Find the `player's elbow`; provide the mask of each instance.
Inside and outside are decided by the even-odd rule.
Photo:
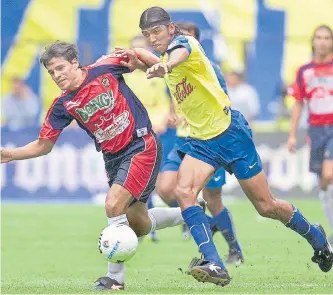
[[[53,143],[40,140],[39,139],[38,144],[39,155],[42,156],[49,154],[52,150],[53,146]]]

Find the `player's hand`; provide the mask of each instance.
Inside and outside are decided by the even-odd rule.
[[[119,54],[123,57],[128,59],[128,61],[120,61],[120,63],[121,65],[129,68],[132,70],[142,68],[142,65],[144,65],[138,58],[136,53],[135,50],[131,49],[123,48],[116,48],[115,54]]]
[[[295,153],[296,151],[296,143],[297,141],[295,136],[289,136],[287,145],[288,149],[289,152],[291,153]]]
[[[1,151],[1,163],[7,163],[12,161],[13,159],[12,153],[11,153],[10,149],[8,149],[2,148]]]
[[[160,78],[164,77],[165,74],[169,72],[169,70],[167,64],[163,62],[161,62],[154,65],[147,70],[146,73],[147,78],[150,79],[156,77],[160,77]]]
[[[175,128],[182,124],[183,124],[183,128],[185,128],[189,125],[184,117],[178,117],[178,116],[174,114],[170,114],[168,117],[167,127],[168,126],[170,128]]]

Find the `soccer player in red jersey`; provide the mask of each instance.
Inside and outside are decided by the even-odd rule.
[[[319,197],[323,204],[324,210],[333,234],[333,33],[330,27],[322,25],[315,30],[312,41],[313,58],[311,62],[301,66],[297,72],[296,79],[290,88],[290,92],[296,99],[292,114],[290,135],[288,141],[288,148],[290,152],[295,152],[296,142],[296,132],[304,102],[307,104],[309,113],[309,127],[308,131],[311,149],[310,154],[310,171],[315,173],[319,176],[320,182],[320,193]],[[330,240],[333,240],[333,235]]]
[[[60,96],[55,99],[46,116],[37,140],[19,148],[6,148],[1,150],[1,163],[38,157],[49,153],[63,129],[70,124],[72,120],[76,120],[79,126],[94,140],[97,151],[102,151],[110,187],[106,197],[105,208],[109,224],[127,224],[135,231],[138,236],[143,236],[155,230],[183,223],[183,219],[179,208],[155,208],[147,210],[145,203],[154,189],[160,165],[162,153],[161,144],[152,130],[151,124],[145,108],[124,81],[123,74],[130,72],[127,67],[122,66],[120,62],[126,59],[114,53],[102,57],[95,64],[85,67],[81,67],[78,60],[78,50],[74,44],[58,41],[46,48],[40,59],[53,80],[63,92]],[[116,289],[124,289],[124,263],[109,263],[107,276],[97,279],[95,290]],[[142,63],[142,69],[148,69],[146,65]]]

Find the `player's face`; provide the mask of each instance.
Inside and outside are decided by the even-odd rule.
[[[53,57],[47,65],[47,68],[48,72],[53,80],[58,86],[61,90],[69,90],[74,87],[73,86],[74,84],[77,80],[78,71],[77,70],[79,66],[78,62],[77,60],[73,60],[72,62],[67,61],[65,58],[61,57]]]
[[[164,25],[155,26],[146,30],[143,30],[142,33],[145,38],[154,51],[161,54],[165,53],[167,49],[169,43],[173,38],[175,30],[175,25],[171,22],[168,26]]]
[[[331,54],[333,50],[333,42],[332,37],[329,31],[325,28],[319,28],[315,33],[313,40],[313,44],[314,52],[316,55],[325,56]]]

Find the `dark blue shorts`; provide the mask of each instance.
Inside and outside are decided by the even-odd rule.
[[[308,132],[310,139],[310,171],[319,175],[321,175],[322,171],[322,167],[324,160],[333,160],[333,125],[327,125],[323,126],[310,126]]]
[[[119,184],[128,190],[137,201],[146,202],[150,194],[153,192],[159,171],[162,157],[162,147],[158,139],[154,133],[148,133],[150,134],[134,140],[123,150],[115,154],[110,154],[104,153],[103,156],[105,164],[105,169],[109,180],[108,182],[110,187],[114,184]]]
[[[181,164],[181,159],[177,151],[180,147],[186,143],[186,142],[185,138],[179,137],[177,137],[175,141],[174,145],[172,149],[167,156],[165,161],[162,163],[161,168],[161,173],[168,171],[178,171]],[[206,184],[206,188],[221,188],[226,182],[226,178],[225,171],[222,167],[221,169],[217,170],[208,183]]]
[[[178,149],[178,154],[183,157],[187,154],[211,165],[217,170],[223,168],[231,174],[234,173],[237,179],[248,179],[256,175],[263,170],[261,160],[256,150],[252,137],[252,132],[247,122],[241,113],[231,109],[231,123],[227,130],[212,139],[206,140],[201,140],[188,137],[184,140],[187,142]]]

